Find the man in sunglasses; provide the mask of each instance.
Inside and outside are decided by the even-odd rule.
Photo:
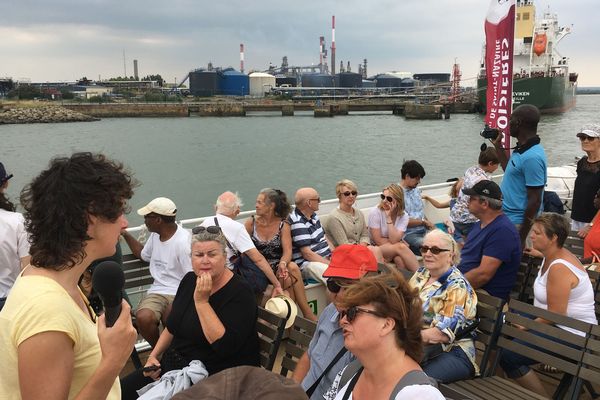
[[[327,289],[332,302],[323,311],[318,321],[315,333],[306,352],[299,360],[292,377],[296,382],[300,383],[311,399],[322,399],[324,394],[331,385],[338,372],[355,357],[345,350],[342,330],[339,324],[339,312],[335,305],[335,300],[344,293],[346,287],[369,273],[377,273],[378,265],[374,255],[367,247],[355,244],[344,244],[336,248],[333,252],[331,260],[323,275],[327,280]]]
[[[496,148],[500,162],[505,173],[501,185],[502,192],[504,196],[503,203],[503,210],[508,218],[516,225],[519,232],[522,246],[523,248],[531,227],[531,222],[542,209],[543,196],[544,188],[547,182],[547,161],[544,149],[540,143],[540,138],[537,134],[537,128],[540,118],[540,112],[534,105],[524,104],[519,106],[511,113],[509,124],[509,135],[517,139],[517,145],[509,159],[502,145],[502,134],[498,135],[496,139],[492,142]]]
[[[191,261],[191,235],[187,230],[178,226],[175,221],[177,209],[173,201],[164,197],[154,199],[144,207],[138,210],[138,214],[144,217],[144,222],[150,234],[144,246],[124,229],[121,233],[131,250],[133,255],[149,263],[150,271],[154,281],[141,301],[136,312],[136,322],[140,333],[153,348],[159,337],[159,322],[165,324],[174,298],[181,280],[186,273],[192,270]]]
[[[518,231],[515,226],[502,211],[502,192],[495,182],[488,180],[482,180],[471,188],[463,189],[463,193],[469,197],[468,204],[468,210],[480,220],[473,227],[468,235],[461,253],[461,263],[457,266],[475,290],[481,288],[496,297],[507,300],[516,280],[516,275],[519,267],[521,255],[521,245]]]

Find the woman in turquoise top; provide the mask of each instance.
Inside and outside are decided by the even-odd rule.
[[[412,287],[416,288],[423,303],[423,328],[421,332],[422,340],[426,346],[442,345],[440,351],[433,355],[424,359],[421,365],[427,375],[439,381],[446,383],[473,377],[478,373],[475,355],[474,339],[470,336],[456,340],[456,333],[467,328],[475,320],[477,298],[474,290],[455,265],[460,261],[460,254],[457,245],[452,236],[436,228],[425,236],[421,250],[424,266],[419,268],[409,282]]]

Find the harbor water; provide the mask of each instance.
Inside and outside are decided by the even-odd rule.
[[[292,198],[296,189],[303,186],[314,186],[323,198],[335,198],[335,183],[344,177],[357,182],[361,193],[379,191],[385,185],[399,180],[403,160],[415,159],[422,163],[427,173],[423,183],[434,183],[462,175],[465,169],[476,163],[482,138],[478,135],[483,126],[483,116],[476,114],[452,115],[449,120],[416,121],[389,114],[354,114],[324,119],[312,117],[312,113],[298,113],[293,117],[283,117],[277,114],[251,114],[245,117],[216,118],[208,117],[173,118],[117,118],[88,123],[9,125],[0,125],[0,160],[14,176],[9,186],[8,195],[13,201],[17,200],[21,188],[46,166],[52,157],[79,151],[101,152],[126,164],[140,183],[131,202],[132,210],[137,209],[154,197],[163,196],[172,198],[178,206],[178,220],[212,214],[216,196],[226,190],[238,191],[245,203],[244,210],[253,209],[256,195],[261,188],[270,187],[282,189]],[[563,115],[543,115],[539,130],[551,167],[567,164],[582,154],[576,134],[583,124],[598,121],[597,111],[600,107],[600,95],[578,96],[576,107]],[[129,217],[130,225],[142,224],[142,219],[133,212]]]

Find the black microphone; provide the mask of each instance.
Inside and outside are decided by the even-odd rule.
[[[105,323],[107,327],[112,327],[121,313],[122,293],[125,281],[124,273],[121,267],[117,262],[111,261],[103,261],[97,265],[93,273],[92,280],[92,286],[94,290],[99,296],[103,303],[105,312]]]

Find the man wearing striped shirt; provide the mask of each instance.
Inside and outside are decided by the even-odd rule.
[[[316,213],[319,208],[320,198],[318,192],[313,188],[300,188],[295,195],[295,202],[296,208],[289,214],[288,221],[291,226],[291,231],[293,246],[293,261],[300,267],[305,278],[311,278],[326,283],[322,275],[329,263],[331,251],[319,219]]]

